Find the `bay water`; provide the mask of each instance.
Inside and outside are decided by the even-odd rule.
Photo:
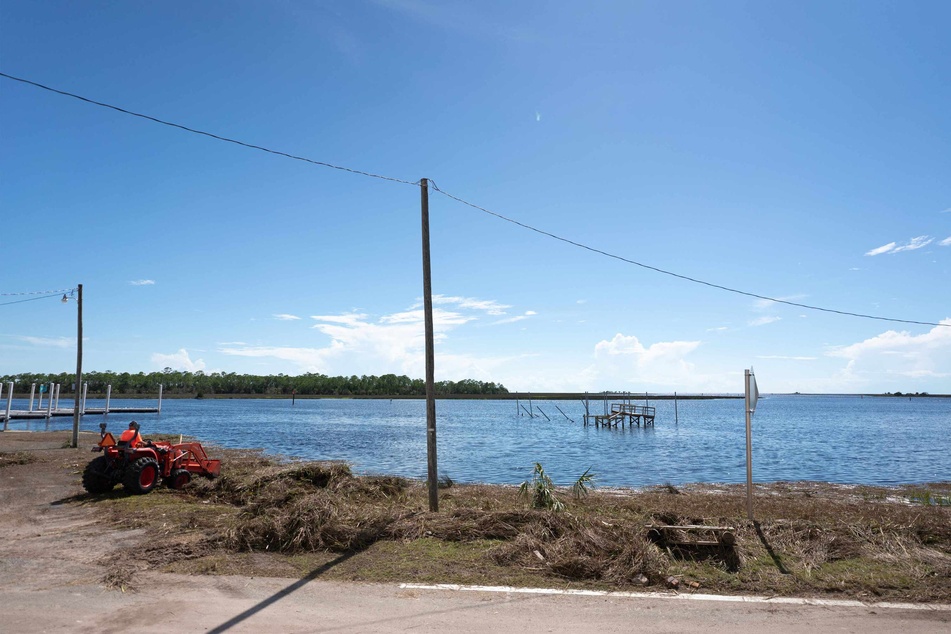
[[[436,400],[439,473],[461,483],[517,484],[529,478],[535,462],[541,463],[558,485],[570,484],[589,467],[599,486],[622,487],[699,482],[745,483],[745,423],[743,398],[711,400],[678,400],[676,415],[673,400],[649,401],[657,409],[654,427],[599,428],[582,425],[583,405],[576,401],[533,401],[534,419],[518,411],[514,400]],[[885,485],[951,481],[951,398],[774,395],[761,397],[753,421],[753,475],[756,482],[811,480],[839,483]],[[339,460],[349,462],[355,472],[426,478],[425,400],[300,399],[296,401],[268,399],[165,399],[161,414],[86,415],[80,428],[96,432],[104,419],[115,434],[126,428],[132,418],[140,422],[145,438],[154,433],[185,434],[210,444],[233,448],[261,448],[269,453],[311,460]],[[9,422],[10,430],[66,430],[72,428],[72,418],[53,418],[50,422],[15,420]],[[152,405],[154,401],[112,399],[111,407],[140,407]],[[591,413],[603,413],[601,401],[592,402]],[[16,400],[13,409],[27,409],[27,402]],[[87,407],[103,407],[103,401],[88,400]]]

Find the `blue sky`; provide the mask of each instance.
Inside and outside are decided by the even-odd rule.
[[[552,233],[638,262],[760,295],[852,312],[951,325],[951,36],[951,5],[945,2],[479,2],[388,0],[356,2],[3,2],[0,6],[1,71],[170,121],[305,157],[413,182],[424,176],[455,196]],[[305,164],[176,130],[0,78],[0,293],[20,293],[84,285],[85,367],[92,370],[149,371],[165,368],[247,373],[423,374],[419,188]],[[763,392],[951,392],[951,328],[871,321],[760,301],[659,274],[533,233],[431,192],[433,291],[436,295],[436,378],[500,381],[512,390],[743,391],[742,369],[753,366]],[[71,370],[75,362],[75,309],[53,298],[0,306],[0,373]],[[26,296],[3,295],[0,304]]]

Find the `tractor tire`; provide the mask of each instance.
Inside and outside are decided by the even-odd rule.
[[[90,461],[85,468],[82,477],[82,484],[84,489],[91,494],[99,494],[108,492],[114,488],[115,482],[106,474],[109,464],[106,456],[99,456]]]
[[[166,480],[167,485],[171,488],[178,490],[182,489],[191,481],[191,473],[185,469],[174,469]]]
[[[159,467],[157,462],[154,458],[148,457],[141,457],[134,461],[127,469],[123,479],[123,485],[125,490],[133,494],[147,494],[155,487],[159,480]]]

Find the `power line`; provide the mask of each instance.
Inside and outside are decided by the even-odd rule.
[[[434,190],[455,201],[505,221],[545,236],[600,255],[683,280],[732,293],[763,300],[810,310],[854,317],[888,322],[932,326],[951,327],[951,324],[884,317],[821,307],[770,297],[709,282],[642,263],[554,234],[508,217],[467,201],[442,190],[430,178],[429,183]],[[129,110],[116,106],[50,87],[39,83],[0,72],[0,76],[85,102],[164,125],[218,140],[320,166],[378,179],[410,185],[420,185],[419,181],[414,182],[336,165],[303,157],[225,137]]]
[[[132,111],[113,105],[98,101],[22,78],[0,72],[0,76],[40,88],[58,94],[80,100],[87,103],[106,108],[192,133],[206,136],[218,140],[308,163],[373,178],[410,185],[416,185],[420,183],[372,173],[299,156],[230,138],[171,122],[148,115]]]
[[[50,295],[43,296],[13,301],[8,302],[0,303],[0,306],[4,306],[13,304],[17,304],[27,302],[35,301],[59,296],[62,291],[58,291]]]
[[[766,296],[717,284],[669,271],[614,254],[546,231],[508,217],[467,201],[442,190],[430,178],[429,183],[434,190],[455,201],[505,221],[545,236],[597,254],[659,273],[694,283],[745,296],[805,309],[848,316],[889,322],[933,326],[951,327],[951,323],[941,323],[891,318],[826,308]]]
[[[72,292],[76,290],[76,288],[68,288],[70,289],[51,290],[24,292],[4,293],[0,293],[0,296],[18,296],[35,295],[50,294],[67,293]]]

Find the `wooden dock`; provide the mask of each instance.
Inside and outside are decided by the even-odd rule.
[[[74,408],[60,408],[48,410],[10,410],[9,414],[0,408],[0,422],[6,422],[10,420],[41,420],[54,417],[73,417],[75,412]],[[116,415],[139,413],[160,413],[160,409],[156,407],[112,407],[108,409],[101,407],[87,408],[81,412],[81,416],[92,415],[105,415],[109,414]]]
[[[596,427],[622,427],[626,424],[630,426],[646,427],[654,425],[655,413],[655,407],[638,405],[626,403],[611,403],[610,412],[603,415],[591,415],[585,416],[585,425],[592,421]]]

